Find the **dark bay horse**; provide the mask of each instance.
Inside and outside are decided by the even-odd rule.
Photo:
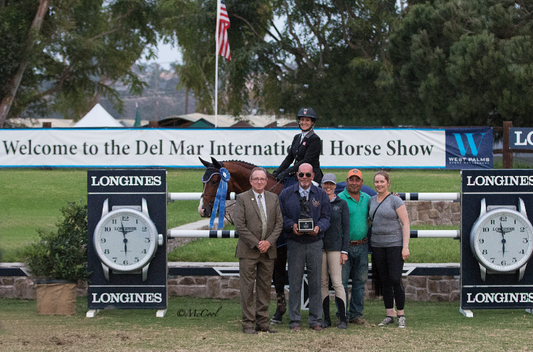
[[[207,168],[202,178],[204,185],[199,207],[198,210],[202,217],[210,217],[213,209],[215,197],[221,180],[219,173],[220,168],[224,167],[228,170],[231,176],[228,185],[228,197],[231,192],[238,194],[251,189],[249,178],[252,170],[256,165],[242,161],[218,161],[211,156],[212,163],[199,158],[203,165]],[[283,189],[283,183],[277,182],[275,178],[269,173],[267,175],[268,179],[267,183],[266,190],[279,195]],[[361,191],[373,196],[377,193],[370,187],[363,185]],[[343,191],[346,186],[346,182],[338,182],[335,192],[337,194]]]
[[[202,178],[204,184],[202,194],[198,211],[202,217],[210,217],[213,209],[215,198],[221,179],[219,172],[221,167],[227,169],[231,176],[227,186],[227,195],[234,191],[237,194],[247,191],[251,188],[249,179],[252,169],[257,166],[243,161],[218,161],[211,156],[212,163],[199,158],[203,165],[207,168]],[[268,179],[266,188],[265,189],[278,195],[283,190],[283,184],[278,182],[269,172],[267,175]]]

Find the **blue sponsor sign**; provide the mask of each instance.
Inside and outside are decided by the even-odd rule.
[[[446,168],[451,169],[489,169],[493,168],[493,133],[492,128],[446,128]]]
[[[509,128],[509,149],[533,149],[533,128]]]

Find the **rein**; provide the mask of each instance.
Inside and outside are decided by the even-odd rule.
[[[225,205],[226,198],[227,194],[227,184],[230,179],[230,174],[228,170],[224,168],[220,168],[218,173],[221,178],[217,191],[211,216],[209,228],[212,229],[215,221],[217,210],[219,214],[218,229],[223,229],[224,225]]]
[[[277,181],[270,189],[267,190],[270,192],[272,192],[280,183],[281,185],[281,181]]]

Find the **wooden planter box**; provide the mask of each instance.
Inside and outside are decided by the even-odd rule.
[[[37,299],[37,308],[38,314],[45,315],[74,315],[76,312],[76,288],[78,284],[66,281],[52,281],[36,285]]]

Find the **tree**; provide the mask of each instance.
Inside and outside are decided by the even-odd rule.
[[[244,1],[228,0],[226,4],[231,22],[229,33],[232,61],[222,65],[221,91],[225,92],[225,99],[220,99],[222,109],[237,116],[257,107],[264,113],[294,114],[303,106],[312,106],[320,115],[318,123],[324,125],[351,124],[375,124],[382,120],[387,106],[383,99],[381,85],[382,71],[386,65],[386,49],[389,27],[397,17],[394,0],[369,0],[358,2],[347,0],[314,1],[310,0],[262,0]],[[170,16],[165,14],[165,35],[173,37],[184,53],[185,66],[199,68],[209,82],[200,91],[194,90],[196,96],[203,94],[206,102],[211,103],[214,71],[215,20],[216,10],[213,6],[214,1],[170,0],[165,2],[165,8],[181,15]],[[278,28],[276,18],[283,19],[284,28]]]
[[[177,64],[173,65],[174,72],[179,76],[179,82],[176,89],[185,89],[186,94],[185,103],[185,113],[188,114],[188,103],[189,91],[193,90],[192,91],[196,93],[198,97],[202,97],[201,93],[205,85],[206,79],[203,72],[197,64],[193,60],[183,58],[184,63],[183,65]],[[210,102],[208,101],[201,100],[199,106],[200,109],[209,109],[205,105]]]
[[[197,103],[196,111],[207,113],[213,113],[215,64],[216,1],[208,0],[167,0],[161,2],[160,8],[163,19],[163,33],[167,41],[175,43],[182,51],[184,64],[176,67],[183,84],[194,92]],[[232,61],[227,63],[225,59],[219,60],[219,75],[221,79],[219,106],[219,111],[232,113],[236,116],[249,109],[249,95],[251,81],[256,72],[256,55],[254,50],[258,42],[263,41],[268,20],[272,19],[273,15],[269,0],[251,0],[245,1],[227,0],[226,5],[229,15],[231,25],[228,32]]]
[[[421,125],[477,125],[500,126],[504,120],[513,120],[517,126],[531,124],[533,109],[533,33],[532,20],[533,6],[530,2],[485,0],[461,1],[436,0],[431,2],[409,6],[406,16],[392,30],[389,48],[390,61],[394,69],[392,75],[401,106],[398,119]]]
[[[88,0],[84,1],[70,0],[20,0],[12,2],[5,0],[0,13],[0,48],[8,54],[0,58],[0,96],[3,105],[0,110],[4,112],[4,100],[12,100],[14,104],[9,114],[0,115],[0,128],[8,117],[18,116],[25,108],[38,109],[43,115],[55,111],[79,119],[102,96],[109,98],[118,109],[122,110],[122,103],[116,91],[109,86],[118,80],[130,86],[132,93],[140,94],[144,83],[131,70],[131,66],[142,54],[146,47],[155,46],[159,18],[156,11],[157,0]],[[34,19],[42,18],[42,27],[30,26]],[[16,87],[17,80],[21,84]]]
[[[0,128],[2,127],[13,102],[28,63],[27,57],[32,50],[37,37],[41,30],[46,12],[49,5],[49,0],[42,0],[38,5],[33,21],[28,23],[29,18],[25,2],[20,2],[8,8],[8,2],[4,3],[5,10],[0,13],[0,18],[2,25],[1,29],[3,41],[1,51],[3,59],[0,63],[0,74],[5,77],[0,87],[0,97],[2,98],[0,104]],[[28,25],[29,31],[26,30],[25,25]],[[17,16],[19,11],[23,16]],[[26,36],[19,34],[27,32]]]

